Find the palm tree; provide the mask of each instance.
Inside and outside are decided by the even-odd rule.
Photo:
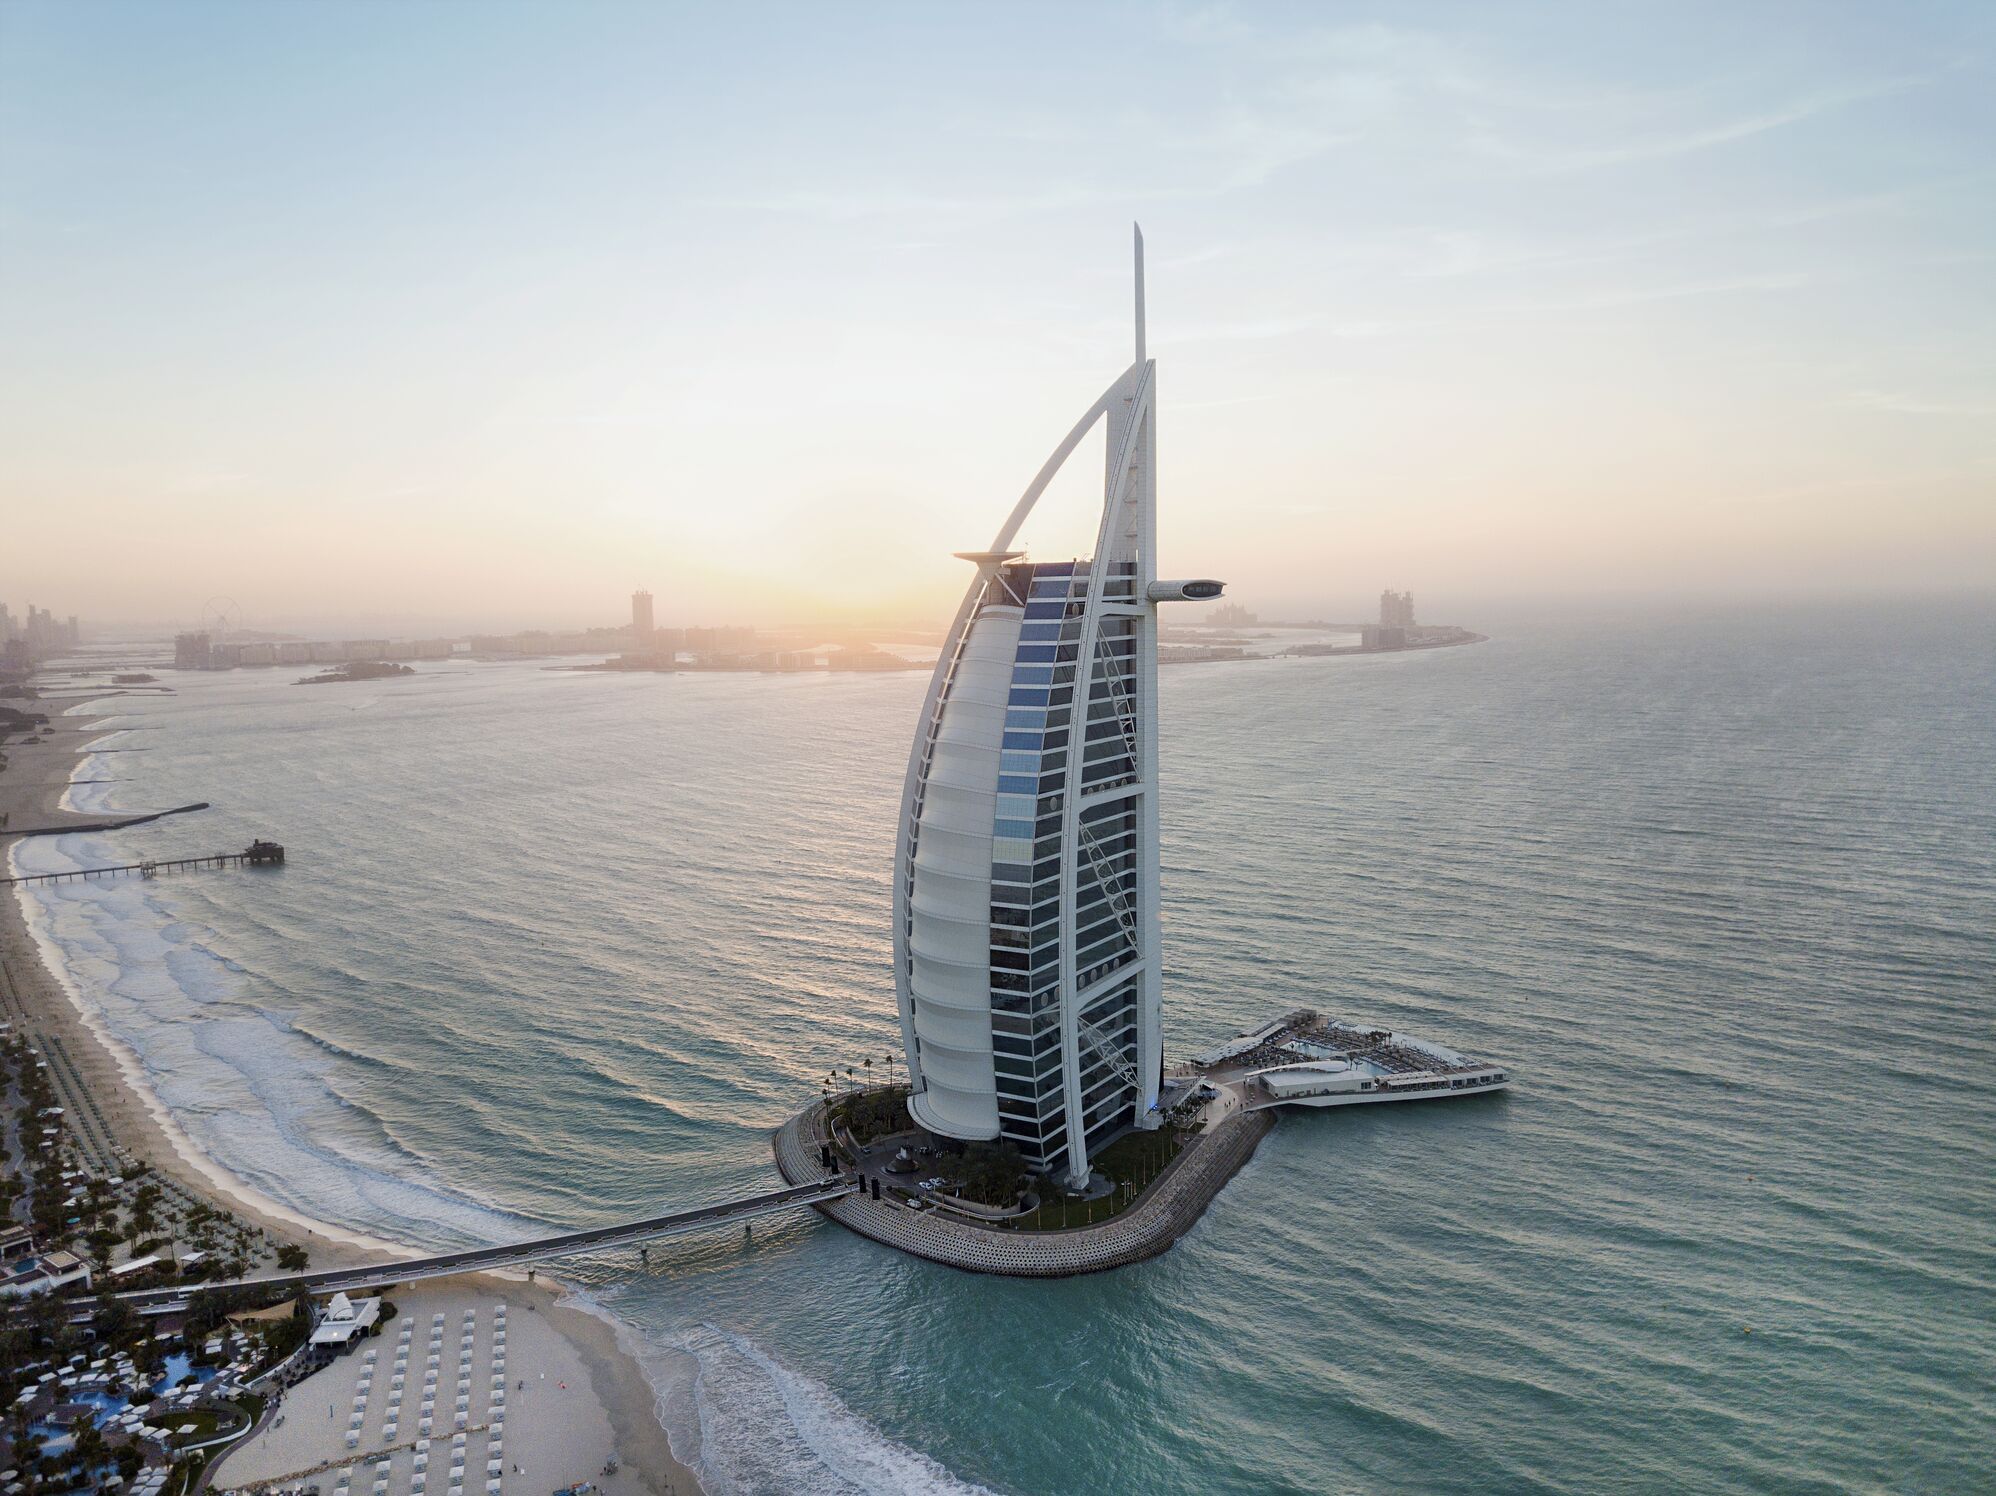
[[[87,1468],[93,1468],[102,1460],[105,1447],[104,1435],[96,1428],[94,1413],[84,1413],[79,1415],[73,1426],[73,1446],[76,1457]]]

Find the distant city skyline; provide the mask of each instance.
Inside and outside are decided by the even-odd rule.
[[[642,6],[21,5],[0,13],[0,595],[56,598],[88,620],[197,624],[200,599],[226,592],[262,627],[576,626],[617,620],[633,586],[657,589],[659,620],[858,619],[945,620],[961,579],[948,561],[1005,504],[1123,340],[1108,273],[1131,218],[1145,221],[1170,481],[1159,494],[1164,571],[1197,563],[1264,616],[1369,609],[1387,581],[1464,618],[1487,598],[1979,589],[1996,585],[1996,211],[1990,7],[1406,6],[1384,21],[1348,7],[686,11]],[[1086,480],[1075,480],[1023,538],[1037,560],[1085,552]]]

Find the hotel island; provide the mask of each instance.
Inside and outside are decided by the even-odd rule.
[[[859,1178],[861,1189],[816,1207],[865,1235],[960,1268],[1038,1276],[1098,1270],[1155,1254],[1181,1234],[1252,1151],[1279,1105],[1330,1106],[1455,1096],[1504,1088],[1505,1072],[1409,1036],[1329,1021],[1303,1007],[1169,1070],[1162,1048],[1157,677],[1159,604],[1219,598],[1221,582],[1156,577],[1156,363],[1146,355],[1142,233],[1135,240],[1135,359],[1077,419],[984,549],[959,553],[976,570],[943,643],[912,743],[900,806],[894,882],[894,974],[908,1085],[839,1091],[795,1117],[777,1134],[776,1155],[787,1180],[800,1185],[833,1169]],[[1035,562],[1014,541],[1055,475],[1099,422],[1107,427],[1102,506],[1092,557]]]

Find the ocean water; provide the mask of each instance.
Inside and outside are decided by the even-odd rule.
[[[1501,1098],[1286,1117],[1191,1235],[1151,1264],[1051,1285],[971,1277],[892,1254],[813,1216],[585,1263],[571,1275],[647,1361],[674,1444],[722,1492],[1962,1491],[1989,1488],[1996,1421],[1996,609],[1961,605],[1474,619],[1492,641],[1430,654],[1169,667],[1162,683],[1168,1042],[1175,1053],[1296,1003],[1413,1030],[1508,1064],[1519,1084]],[[716,1200],[775,1182],[767,1135],[835,1063],[882,1062],[895,1043],[888,922],[892,820],[923,677],[607,676],[514,665],[435,665],[409,681],[299,689],[285,670],[174,677],[175,697],[134,700],[84,769],[76,804],[150,807],[211,799],[215,810],[111,835],[29,842],[15,856],[29,870],[285,842],[285,869],[42,888],[30,907],[43,935],[198,1143],[247,1180],[311,1214],[424,1245],[489,1240]]]

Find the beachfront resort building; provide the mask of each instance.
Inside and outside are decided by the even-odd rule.
[[[75,1287],[86,1293],[91,1286],[92,1274],[89,1265],[75,1254],[64,1250],[41,1252],[33,1251],[31,1242],[29,1252],[12,1256],[0,1265],[0,1298],[26,1297]]]
[[[349,1349],[359,1340],[366,1338],[378,1321],[382,1302],[378,1297],[366,1297],[355,1301],[343,1292],[334,1294],[319,1317],[309,1342],[320,1359],[328,1359]]]
[[[1091,1151],[1127,1128],[1154,1123],[1162,1070],[1157,777],[1157,602],[1218,598],[1218,581],[1157,582],[1155,568],[1155,366],[1145,353],[1142,240],[1136,239],[1136,356],[1055,450],[986,550],[959,554],[977,568],[939,657],[908,762],[898,837],[895,885],[895,978],[916,1123],[946,1140],[1008,1140],[1036,1170],[1084,1182]],[[1106,470],[1099,530],[1091,559],[1033,562],[1012,544],[1042,492],[1097,422],[1106,422]]]

